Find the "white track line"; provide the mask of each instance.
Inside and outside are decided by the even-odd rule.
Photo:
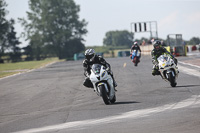
[[[194,69],[186,68],[188,67],[178,66],[179,70],[189,75],[195,76],[200,78],[200,71]]]
[[[135,119],[145,117],[147,117],[154,114],[159,113],[166,111],[175,110],[185,108],[191,106],[191,108],[198,105],[199,107],[200,103],[200,99],[199,101],[200,96],[195,96],[195,95],[190,98],[177,103],[172,104],[168,104],[163,106],[147,109],[137,110],[124,113],[117,115],[98,119],[94,119],[79,121],[69,122],[61,124],[48,126],[44,127],[30,129],[22,131],[16,132],[14,133],[34,133],[49,132],[57,130],[60,130],[74,128],[80,128],[102,124],[117,122],[129,119]]]
[[[200,66],[194,65],[189,63],[181,62],[183,61],[178,61],[178,63],[179,63],[191,66],[195,67],[200,68]]]
[[[102,124],[120,121],[121,119],[121,121],[125,119],[134,119],[143,117],[147,117],[154,114],[159,113],[170,110],[174,110],[188,107],[189,106],[193,107],[194,106],[200,105],[200,99],[199,101],[200,96],[195,96],[195,95],[190,98],[182,101],[178,103],[168,104],[163,106],[147,109],[137,110],[124,113],[123,113],[119,115],[112,116],[99,119],[94,119],[79,121],[69,122],[61,124],[48,126],[44,127],[30,129],[22,131],[16,132],[14,133],[36,133],[43,132],[66,129],[78,127],[90,126],[93,125]],[[182,66],[178,66],[179,69],[185,73],[191,75],[195,76],[200,77],[200,72],[196,70],[187,68]]]

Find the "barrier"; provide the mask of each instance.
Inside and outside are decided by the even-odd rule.
[[[142,52],[140,53],[143,55],[151,55],[151,51],[153,50],[153,45],[141,45],[140,48]],[[130,56],[130,49],[126,49],[126,50],[115,51],[117,52],[117,56],[115,53],[115,58],[116,56],[119,57],[123,57]]]
[[[151,51],[153,50],[153,45],[145,45],[143,46],[144,45],[140,46],[141,52],[142,50],[141,54],[144,55],[151,55]]]

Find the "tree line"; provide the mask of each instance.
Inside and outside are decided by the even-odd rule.
[[[14,29],[15,19],[6,20],[6,16],[9,12],[6,10],[7,4],[5,0],[1,0],[0,3],[0,63],[3,63],[4,58],[8,58],[13,62],[21,61],[21,56],[25,54],[25,60],[40,60],[49,57],[57,57],[60,59],[72,58],[75,53],[84,52],[85,48],[83,36],[87,34],[87,28],[86,30],[87,23],[85,19],[80,20],[78,13],[80,12],[80,7],[72,0],[29,0],[28,2],[30,10],[27,13],[27,19],[23,18],[18,19],[24,29],[23,36],[29,43],[26,47],[21,48],[20,46],[21,42],[19,40],[16,36],[15,27]],[[148,38],[134,39],[132,33],[126,30],[117,30],[113,31],[109,31],[105,33],[105,37],[103,39],[103,47],[108,47],[112,49],[117,47],[130,48],[133,43],[133,40],[137,41],[140,43],[144,42],[151,43]],[[195,45],[200,43],[200,37],[194,37],[187,41],[183,40],[190,45]],[[167,44],[167,40],[159,38],[165,42]]]
[[[147,44],[151,44],[152,42],[151,43],[151,38],[147,38],[143,37],[139,39],[137,39],[133,38],[133,34],[130,32],[126,30],[120,30],[122,31],[117,30],[115,31],[109,31],[105,34],[105,38],[103,40],[103,45],[106,46],[113,46],[115,47],[120,46],[131,47],[133,43],[133,40],[139,42],[139,44],[143,44],[145,42]],[[200,44],[200,37],[193,37],[188,41],[183,39],[184,44],[191,45],[196,45]],[[158,40],[162,40],[162,41],[164,45],[168,45],[168,40],[166,39],[158,38]]]
[[[16,37],[16,33],[14,27],[15,22],[13,19],[9,20],[6,20],[6,16],[9,12],[6,10],[7,4],[5,0],[1,0],[0,3],[0,48],[0,55],[1,63],[4,56],[9,56],[13,63],[21,59],[21,54],[26,55],[26,60],[40,60],[47,57],[55,56],[60,59],[64,59],[72,57],[74,53],[80,52],[84,50],[85,48],[83,36],[87,33],[87,28],[86,30],[87,23],[84,19],[80,20],[78,13],[80,12],[80,7],[72,0],[58,0],[60,1],[52,0],[29,0],[28,4],[29,4],[30,11],[27,12],[27,19],[23,18],[19,18],[20,23],[24,28],[23,37],[30,43],[26,47],[22,48],[19,47],[20,43],[18,38]]]
[[[10,59],[14,62],[20,60],[21,56],[21,54],[19,44],[20,44],[19,40],[16,36],[16,32],[14,31],[14,27],[15,21],[13,19],[9,20],[8,21],[5,17],[7,14],[8,13],[5,8],[7,5],[5,1],[3,0],[1,0],[0,3],[0,63],[3,63],[3,61],[2,57],[5,56],[10,56]]]

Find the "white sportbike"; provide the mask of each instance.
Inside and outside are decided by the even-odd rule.
[[[109,74],[104,66],[100,64],[93,64],[92,67],[90,77],[90,79],[93,85],[94,89],[94,90],[97,94],[97,95],[102,97],[103,100],[106,105],[113,103],[116,101],[115,90],[113,83],[113,80],[110,74]]]
[[[157,59],[158,61],[158,65],[161,76],[164,80],[170,82],[170,84],[173,88],[174,87],[177,85],[176,79],[177,81],[179,70],[178,72],[178,68],[174,61],[171,59],[169,55],[165,54],[162,54],[164,55],[160,55]]]

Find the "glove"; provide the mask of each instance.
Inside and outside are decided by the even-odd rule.
[[[109,73],[110,69],[109,66],[108,68],[107,66],[106,71],[108,71]]]
[[[155,60],[152,60],[152,62],[155,66],[156,65],[159,63]]]
[[[86,77],[90,77],[90,74],[86,71],[84,74]]]

